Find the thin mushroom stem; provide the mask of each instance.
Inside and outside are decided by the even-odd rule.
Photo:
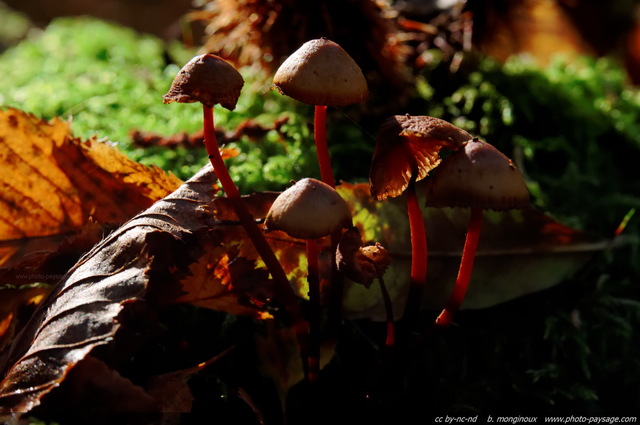
[[[308,376],[309,382],[315,382],[319,378],[320,362],[320,353],[319,332],[321,319],[320,298],[319,261],[319,254],[318,241],[315,239],[306,241],[306,250],[308,265],[308,274],[307,278],[309,287],[310,313],[309,325],[310,327],[310,335],[308,361]]]
[[[335,181],[330,160],[326,135],[326,116],[327,106],[323,105],[315,105],[314,116],[314,137],[321,177],[322,181],[330,186],[335,187]]]
[[[464,299],[471,276],[483,219],[483,208],[479,207],[471,207],[469,222],[458,274],[452,294],[447,304],[436,320],[436,324],[443,327],[451,324],[455,314],[459,309]]]
[[[418,311],[420,306],[424,284],[426,279],[427,269],[427,246],[426,233],[422,213],[418,201],[415,188],[415,175],[409,182],[406,192],[407,208],[410,231],[411,245],[412,255],[409,292],[407,302],[407,310],[411,312]]]
[[[326,132],[326,117],[327,105],[315,105],[314,112],[314,137],[321,177],[323,182],[335,188],[335,180],[333,173],[328,147]],[[330,313],[330,323],[335,324],[339,323],[341,319],[342,302],[344,287],[344,283],[341,274],[337,269],[335,262],[332,262],[331,271],[331,292],[329,305]],[[335,254],[341,235],[341,230],[332,233],[330,238],[331,244],[331,252]]]
[[[382,274],[381,273],[378,277],[379,282],[384,303],[387,320],[387,334],[385,344],[387,347],[391,347],[395,345],[395,325],[394,320],[393,309],[391,299],[386,287]]]
[[[239,192],[226,167],[219,150],[215,133],[213,108],[203,104],[204,132],[204,143],[211,163],[218,178],[225,192],[241,223],[272,276],[275,283],[275,288],[277,295],[284,303],[291,317],[303,357],[308,349],[308,325],[300,309],[295,295],[287,277],[281,265],[267,240],[243,202]],[[306,373],[306,361],[303,361],[303,365]]]

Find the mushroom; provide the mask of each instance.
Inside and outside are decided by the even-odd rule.
[[[389,117],[382,124],[377,137],[369,177],[371,194],[378,200],[383,200],[389,197],[398,197],[405,191],[410,232],[412,256],[409,292],[407,303],[407,310],[414,311],[419,308],[427,271],[427,244],[423,218],[415,190],[415,183],[423,178],[441,162],[439,153],[442,148],[453,150],[459,149],[465,141],[472,139],[470,134],[448,122],[437,118],[426,116],[411,116],[408,114]]]
[[[369,95],[367,83],[360,68],[344,49],[334,42],[326,38],[320,38],[306,42],[283,62],[274,76],[273,83],[279,92],[307,104],[314,105],[314,136],[322,181],[335,188],[335,182],[331,165],[326,137],[326,114],[327,106],[343,106],[351,104],[364,102]]]
[[[387,337],[385,343],[389,348],[395,344],[395,333],[394,318],[391,300],[383,279],[384,274],[391,263],[391,257],[387,250],[379,243],[371,245],[363,245],[360,233],[357,227],[346,230],[343,234],[336,253],[336,262],[339,270],[343,272],[346,276],[355,282],[363,285],[368,288],[372,285],[373,280],[377,278],[379,282],[387,317]]]
[[[353,226],[350,211],[347,204],[334,188],[323,182],[312,178],[305,178],[295,183],[276,198],[265,218],[265,227],[266,231],[280,230],[295,238],[305,240],[308,265],[307,279],[309,285],[310,317],[310,339],[308,361],[308,377],[310,382],[316,381],[319,375],[319,333],[321,312],[320,303],[320,285],[318,260],[319,254],[318,241],[322,238]]]
[[[347,52],[338,44],[324,37],[306,42],[280,65],[273,78],[273,84],[280,93],[307,104],[314,105],[314,139],[320,172],[321,180],[334,188],[336,186],[329,154],[326,133],[326,118],[327,106],[341,106],[364,102],[369,95],[367,82],[360,68]],[[336,323],[340,321],[343,287],[342,277],[333,263],[331,275],[333,298],[330,320]],[[336,250],[340,234],[331,235],[332,253]]]
[[[267,240],[243,202],[238,190],[225,165],[217,143],[214,124],[214,105],[218,104],[230,110],[234,110],[244,82],[239,72],[231,65],[218,56],[211,54],[203,54],[194,57],[181,69],[174,79],[169,91],[163,96],[163,103],[179,102],[184,103],[200,102],[203,106],[204,142],[211,163],[223,189],[243,226],[274,280],[277,295],[285,305],[292,319],[302,351],[306,351],[308,326],[301,313],[295,294],[281,265]]]
[[[451,323],[454,315],[459,309],[464,299],[470,280],[482,223],[484,209],[501,210],[524,208],[529,204],[529,193],[522,175],[513,162],[492,145],[476,138],[465,143],[464,147],[448,156],[431,176],[427,184],[426,207],[461,207],[470,208],[470,217],[458,273],[452,294],[445,307],[436,320],[437,325],[446,326]]]

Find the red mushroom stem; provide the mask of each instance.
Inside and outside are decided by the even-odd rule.
[[[234,182],[230,176],[220,153],[215,132],[213,107],[203,105],[204,129],[204,142],[210,161],[219,180],[241,223],[272,276],[274,280],[278,297],[284,302],[293,322],[303,358],[308,350],[308,325],[300,309],[295,295],[287,277],[281,265],[267,240],[243,202],[239,192]],[[303,363],[306,372],[306,359]]]
[[[395,327],[393,309],[391,299],[382,276],[383,275],[379,275],[378,278],[384,303],[387,320],[387,334],[385,344],[387,347],[391,347],[395,345]]]
[[[308,375],[309,382],[316,382],[319,376],[320,364],[320,353],[319,332],[321,319],[320,302],[319,255],[318,241],[315,239],[306,241],[306,252],[308,263],[308,274],[307,278],[309,287],[309,296],[311,309],[309,322],[310,330],[308,365],[309,370]]]
[[[321,177],[323,182],[335,188],[335,180],[330,159],[326,134],[326,117],[327,105],[315,105],[314,112],[314,137]],[[340,273],[337,269],[335,262],[332,262],[331,275],[330,318],[330,323],[339,323],[341,319],[342,300],[344,284]],[[341,235],[341,231],[336,231],[330,236],[331,246],[331,252],[335,254]]]
[[[415,188],[415,173],[407,186],[406,193],[407,207],[410,232],[412,256],[409,293],[407,301],[407,310],[410,312],[418,311],[420,307],[424,283],[425,283],[427,270],[427,246],[426,233],[422,213],[418,201]]]
[[[335,187],[335,181],[330,160],[326,135],[326,116],[327,106],[323,105],[315,105],[314,116],[314,137],[321,177],[322,181],[330,186]]]
[[[483,219],[483,207],[471,207],[469,222],[458,274],[453,291],[449,300],[445,307],[436,320],[436,324],[443,327],[451,324],[455,314],[459,309],[464,299],[471,276]]]

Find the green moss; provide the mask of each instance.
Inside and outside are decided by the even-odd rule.
[[[42,33],[36,34],[0,55],[0,72],[7,83],[0,88],[0,106],[15,107],[48,119],[57,116],[71,121],[73,134],[82,138],[97,137],[110,139],[132,158],[146,164],[154,164],[186,180],[208,161],[203,148],[190,150],[158,148],[142,149],[131,146],[131,130],[149,131],[166,136],[182,132],[194,133],[202,127],[202,109],[196,104],[163,104],[162,98],[182,65],[197,53],[176,43],[167,44],[162,41],[107,22],[88,18],[65,18],[56,20]],[[298,106],[290,99],[273,92],[258,82],[266,79],[257,77],[258,70],[240,69],[246,81],[236,109],[232,112],[222,108],[216,108],[216,126],[222,130],[234,129],[243,119],[250,118],[269,126],[285,112],[291,117],[284,129],[288,144],[283,144],[275,134],[268,134],[262,142],[242,140],[233,145],[241,150],[241,156],[230,161],[231,173],[242,190],[247,191],[282,188],[292,178],[299,178],[314,171],[311,159],[315,153],[305,119],[294,109]]]

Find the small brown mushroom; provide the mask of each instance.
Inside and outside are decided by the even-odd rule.
[[[214,124],[214,105],[218,104],[230,110],[235,108],[244,81],[238,71],[232,66],[217,56],[209,54],[195,56],[182,68],[174,79],[169,91],[163,97],[164,103],[180,102],[185,103],[201,102],[203,109],[203,117],[204,143],[211,163],[223,189],[236,213],[239,220],[273,278],[276,295],[284,304],[292,320],[302,352],[306,351],[308,343],[308,325],[301,312],[297,298],[281,265],[266,238],[244,203],[237,188],[226,167],[218,146]],[[306,358],[302,365],[306,372]]]
[[[489,143],[475,139],[465,143],[463,148],[452,154],[435,170],[428,183],[426,205],[433,207],[455,207],[480,208],[498,210],[505,210],[526,207],[529,203],[529,193],[523,178],[520,172],[511,160]]]
[[[377,139],[370,172],[370,184],[372,194],[379,200],[401,195],[407,188],[412,180],[419,181],[426,177],[431,170],[438,166],[441,160],[439,156],[441,149],[456,150],[460,148],[463,143],[473,138],[469,133],[446,121],[438,118],[427,116],[412,116],[408,114],[389,117],[381,125]]]
[[[173,102],[188,103],[201,102],[204,106],[213,107],[216,103],[230,110],[234,110],[242,88],[244,84],[244,80],[238,71],[231,65],[218,56],[211,54],[203,54],[194,57],[181,69],[174,79],[170,89],[163,97],[163,103],[169,103]]]
[[[278,196],[272,205],[265,219],[265,227],[267,231],[274,230],[280,230],[292,237],[307,240],[320,238],[328,235],[335,231],[352,226],[352,219],[348,205],[335,189],[323,182],[312,178],[306,178],[297,182]]]
[[[308,358],[308,377],[310,382],[316,381],[319,375],[319,333],[321,312],[320,303],[319,254],[318,239],[339,232],[343,229],[352,227],[352,219],[348,205],[335,189],[323,182],[312,178],[306,178],[297,182],[278,196],[272,205],[265,219],[265,229],[269,231],[280,230],[292,237],[305,240],[308,269],[307,279],[309,285],[310,317],[310,340]]]
[[[419,306],[422,295],[422,289],[427,275],[427,243],[422,214],[415,191],[415,183],[423,178],[441,162],[439,152],[444,148],[451,150],[459,149],[465,141],[472,139],[470,134],[448,122],[437,118],[426,116],[412,116],[408,115],[391,116],[383,122],[377,138],[369,176],[371,193],[378,201],[406,193],[412,252],[412,257],[408,303],[408,310],[416,310]]]
[[[299,101],[310,105],[341,106],[363,102],[368,98],[368,88],[366,80],[360,68],[351,57],[340,45],[326,38],[320,38],[306,42],[283,62],[274,75],[273,84],[280,92]]]
[[[279,92],[307,104],[315,106],[314,113],[314,136],[322,181],[334,187],[335,183],[331,165],[326,137],[326,114],[327,106],[343,106],[351,104],[364,102],[369,96],[367,82],[360,68],[344,49],[334,42],[325,38],[321,38],[308,41],[284,61],[275,74],[273,84]]]
[[[470,207],[470,218],[459,270],[453,292],[446,306],[436,320],[437,325],[445,326],[450,324],[455,313],[461,306],[469,283],[482,224],[482,218],[484,209],[501,210],[524,208],[529,205],[529,193],[522,175],[513,162],[489,143],[475,139],[465,143],[463,148],[451,154],[434,172],[427,185],[426,207]]]

